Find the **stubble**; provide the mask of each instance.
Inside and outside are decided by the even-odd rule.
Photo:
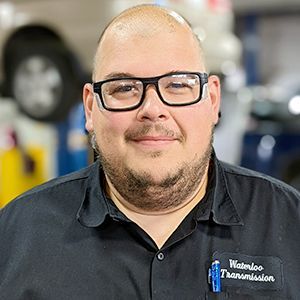
[[[211,157],[213,138],[213,129],[210,140],[203,154],[196,154],[191,160],[184,162],[175,169],[166,174],[159,182],[155,180],[149,171],[138,172],[121,163],[109,155],[105,155],[101,150],[96,141],[95,133],[90,133],[90,140],[93,147],[98,154],[98,158],[100,161],[104,172],[120,195],[129,203],[140,210],[151,212],[159,212],[175,208],[179,206],[192,196],[196,192],[207,169]],[[160,153],[154,153],[150,158],[155,162],[155,158],[161,155]],[[127,138],[132,138],[133,134]],[[169,132],[170,135],[174,133]]]

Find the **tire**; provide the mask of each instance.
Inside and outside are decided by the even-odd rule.
[[[10,94],[15,100],[19,109],[26,115],[31,118],[39,121],[52,122],[64,119],[72,106],[79,98],[79,85],[71,66],[67,51],[57,41],[34,40],[29,42],[24,40],[15,44],[10,50],[8,61],[8,83]]]

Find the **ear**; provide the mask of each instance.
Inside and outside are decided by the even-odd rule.
[[[86,120],[85,125],[86,130],[89,132],[93,131],[93,123],[92,116],[94,101],[94,96],[92,84],[88,83],[84,85],[83,90],[83,103],[85,112],[85,116]]]
[[[210,75],[208,79],[208,88],[209,96],[211,103],[212,111],[213,115],[213,119],[215,126],[218,122],[219,118],[220,107],[221,101],[221,86],[220,81],[218,77],[214,75]]]

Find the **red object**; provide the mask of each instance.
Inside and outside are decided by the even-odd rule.
[[[229,0],[207,0],[208,2],[208,6],[211,10],[216,11],[227,11],[231,10],[232,6],[231,5],[231,1]]]

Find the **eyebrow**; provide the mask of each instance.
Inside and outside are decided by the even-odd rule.
[[[104,80],[109,79],[117,78],[132,77],[136,77],[140,78],[140,76],[137,76],[131,73],[121,72],[113,72],[104,76]],[[166,75],[174,73],[183,73],[188,72],[190,71],[182,70],[172,70],[164,74],[161,75]],[[159,74],[158,76],[160,76]],[[154,77],[156,77],[155,75]]]
[[[108,75],[104,76],[104,80],[108,79],[117,78],[132,77],[136,77],[136,76],[130,73],[118,72],[114,72],[110,73]]]

